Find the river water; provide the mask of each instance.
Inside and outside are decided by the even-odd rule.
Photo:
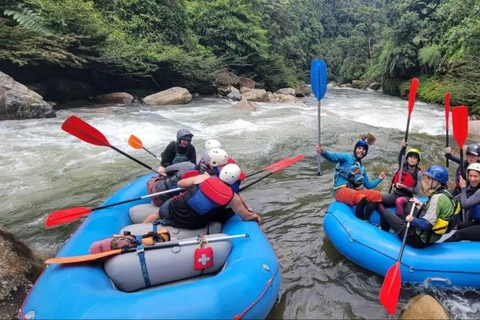
[[[317,102],[313,97],[303,98],[304,105],[276,103],[260,103],[258,112],[249,113],[229,108],[235,102],[224,99],[202,97],[185,106],[151,107],[136,105],[94,108],[80,108],[57,111],[58,118],[0,122],[2,145],[0,156],[0,201],[3,205],[0,214],[0,223],[29,245],[48,256],[54,255],[77,226],[79,222],[48,229],[43,226],[44,220],[51,211],[78,206],[97,206],[114,192],[135,178],[149,171],[108,148],[90,145],[62,131],[61,124],[68,116],[75,114],[101,131],[113,145],[129,153],[153,167],[158,167],[158,161],[142,150],[134,150],[126,143],[131,133],[137,135],[149,150],[159,155],[180,127],[192,130],[198,156],[206,139],[216,137],[247,173],[257,170],[279,159],[305,153],[305,160],[260,182],[243,194],[251,206],[262,215],[267,236],[276,250],[282,264],[282,285],[279,298],[269,318],[389,318],[377,299],[383,278],[356,265],[342,256],[325,236],[323,229],[323,218],[328,204],[332,201],[331,190],[333,165],[322,160],[322,176],[316,176]],[[370,132],[378,138],[364,161],[372,178],[385,170],[389,175],[380,188],[387,193],[389,180],[397,165],[396,159],[405,130],[407,114],[407,101],[379,93],[349,89],[329,89],[322,103],[322,142],[330,151],[350,151],[360,134]],[[411,120],[409,143],[422,151],[422,164],[424,168],[434,163],[443,164],[444,132],[443,107],[417,102]],[[439,298],[455,318],[480,318],[479,294],[475,291],[434,289],[404,285],[401,292],[399,309],[413,296],[420,293],[429,293]],[[451,177],[456,168],[450,166]]]

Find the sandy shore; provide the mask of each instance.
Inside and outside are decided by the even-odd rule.
[[[480,143],[480,120],[473,120],[468,122],[468,140],[472,140],[475,142]]]

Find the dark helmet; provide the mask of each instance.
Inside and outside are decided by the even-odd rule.
[[[472,154],[478,156],[480,153],[480,147],[476,144],[469,144],[467,147],[466,154]]]
[[[181,129],[177,131],[177,142],[180,142],[180,139],[184,139],[189,140],[191,141],[193,137],[193,134],[189,131],[186,129]]]
[[[445,186],[447,184],[448,180],[448,173],[447,169],[439,165],[433,165],[427,169],[423,174],[424,175],[429,177],[440,182],[441,184]]]
[[[355,152],[357,148],[357,147],[361,146],[365,148],[365,154],[364,158],[368,153],[369,146],[368,144],[364,137],[362,139],[358,140],[355,144],[353,152],[355,157]]]

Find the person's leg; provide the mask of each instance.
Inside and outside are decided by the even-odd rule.
[[[393,192],[391,192],[391,193],[383,195],[382,196],[382,204],[386,207],[394,207],[395,205],[395,200],[397,199],[397,195]]]
[[[406,221],[403,220],[398,217],[388,210],[386,209],[381,209],[380,211],[379,209],[381,220],[381,224],[382,230],[386,230],[387,226],[392,228],[396,234],[400,235],[405,228],[406,226]]]
[[[346,204],[352,206],[356,205],[355,214],[358,218],[362,219],[364,214],[365,208],[367,201],[365,196],[356,190],[344,187],[338,190],[334,196],[335,200]]]
[[[399,197],[395,200],[396,214],[401,217],[404,215],[404,205],[409,201],[408,197]]]
[[[473,241],[480,241],[480,225],[478,224],[476,225],[472,225],[458,230],[449,238],[444,241],[445,242],[450,242],[466,240]]]
[[[366,204],[365,209],[364,220],[369,220],[371,215],[375,209],[376,209],[378,204],[380,204],[381,203],[373,202],[369,202],[371,203],[367,203],[367,206]]]
[[[155,221],[160,219],[164,219],[166,221],[170,220],[169,219],[169,213],[168,211],[169,205],[172,200],[173,199],[169,199],[161,205],[158,211],[156,211],[147,217],[143,222],[144,223],[151,223]]]

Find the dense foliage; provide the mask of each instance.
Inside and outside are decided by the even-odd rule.
[[[383,82],[385,92],[404,95],[410,78],[414,76],[422,77],[419,95],[422,99],[441,103],[446,90],[452,91],[452,104],[463,103],[480,109],[480,75],[477,55],[480,51],[480,1],[476,0],[165,0],[4,0],[0,6],[0,63],[24,67],[52,68],[57,71],[76,70],[76,74],[101,79],[109,77],[117,87],[166,87],[174,85],[183,85],[194,91],[211,92],[213,79],[218,71],[228,69],[239,75],[253,78],[261,86],[271,89],[307,82],[310,61],[315,58],[326,59],[329,71],[329,78],[345,84],[357,78],[367,84],[374,81]]]

